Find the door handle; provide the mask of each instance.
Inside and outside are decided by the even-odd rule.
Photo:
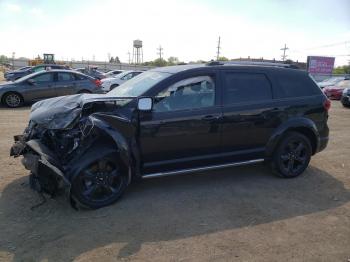
[[[207,115],[203,117],[202,116],[202,120],[210,121],[211,120],[218,120],[220,117],[217,115]]]

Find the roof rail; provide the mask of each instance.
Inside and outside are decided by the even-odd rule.
[[[265,66],[278,67],[289,68],[298,69],[300,68],[295,65],[291,64],[278,63],[270,62],[263,62],[245,61],[229,61],[224,63],[226,64],[225,65],[252,65]]]
[[[206,64],[208,66],[223,65],[224,65],[224,63],[219,61],[211,61]]]

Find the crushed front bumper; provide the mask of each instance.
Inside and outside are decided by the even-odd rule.
[[[29,170],[34,177],[38,184],[34,189],[50,194],[52,196],[56,195],[58,191],[63,189],[64,191],[69,192],[70,188],[70,183],[65,176],[62,168],[59,161],[49,148],[43,144],[37,139],[30,140],[25,142],[22,136],[14,136],[15,142],[11,148],[10,155],[16,157],[23,155],[22,163],[27,170]]]

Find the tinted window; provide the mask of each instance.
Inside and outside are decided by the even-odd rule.
[[[275,76],[277,85],[274,89],[274,98],[281,98],[300,97],[305,96],[316,95],[320,93],[320,89],[311,79],[311,78],[306,75],[306,76],[281,74]]]
[[[58,75],[58,81],[70,81],[74,80],[74,79],[71,73],[69,73],[59,72]]]
[[[272,99],[271,87],[270,83],[264,74],[244,73],[225,73],[224,82],[224,88],[223,101],[225,105],[243,102],[253,102],[267,100]]]
[[[214,106],[215,102],[215,82],[213,78],[209,76],[200,76],[182,80],[170,86],[161,92],[156,96],[153,109],[157,112],[163,112],[181,110],[190,109],[194,109],[207,107]]]
[[[51,73],[43,73],[45,74],[41,74],[32,78],[34,80],[36,80],[34,81],[38,83],[43,82],[49,82],[53,81],[53,74]]]
[[[88,78],[86,76],[79,74],[73,74],[75,78],[75,80],[85,80]]]

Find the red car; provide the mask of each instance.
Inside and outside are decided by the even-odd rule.
[[[333,86],[329,86],[324,88],[323,91],[327,97],[331,99],[340,100],[343,92],[344,88],[350,88],[350,80],[345,80],[341,81]]]

